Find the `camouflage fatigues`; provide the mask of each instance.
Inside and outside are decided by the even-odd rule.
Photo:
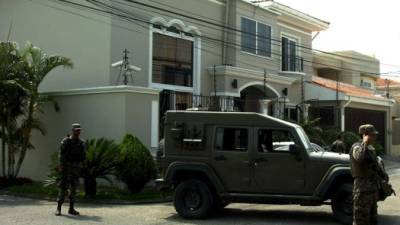
[[[346,147],[343,141],[339,140],[337,140],[333,142],[331,146],[331,150],[334,152],[341,153],[346,153]]]
[[[353,201],[353,225],[373,225],[377,224],[377,207],[379,182],[377,157],[372,146],[367,146],[362,143],[355,143],[352,147],[350,152],[351,166],[351,171],[354,178]]]
[[[71,203],[75,202],[76,190],[78,186],[80,174],[82,167],[83,162],[86,156],[85,150],[86,150],[85,142],[80,139],[66,138],[61,142],[60,153],[60,166],[63,168],[62,171],[61,179],[59,183],[59,191],[57,199],[58,203],[63,203],[65,199],[68,188],[69,190],[69,197]]]

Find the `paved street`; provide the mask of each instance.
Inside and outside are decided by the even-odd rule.
[[[0,225],[56,225],[61,224],[65,225],[82,224],[98,224],[129,225],[136,224],[140,225],[161,224],[203,224],[208,225],[239,224],[247,225],[252,224],[283,225],[309,225],[313,224],[317,225],[330,225],[337,224],[332,218],[330,206],[316,207],[285,206],[267,205],[241,204],[232,204],[222,213],[206,220],[196,221],[192,221],[184,220],[177,216],[172,204],[168,203],[161,204],[131,205],[98,205],[78,204],[78,208],[82,215],[77,217],[65,215],[58,217],[52,215],[55,208],[55,203],[51,202],[5,196],[0,196]],[[379,205],[380,224],[393,225],[400,224],[400,197],[391,197]],[[400,193],[400,169],[390,171],[392,181],[397,193]],[[66,213],[67,208],[65,207],[62,213]]]

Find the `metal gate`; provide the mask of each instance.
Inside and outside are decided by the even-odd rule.
[[[354,108],[345,108],[345,130],[354,132],[358,134],[358,129],[360,125],[365,124],[373,124],[379,133],[377,138],[377,142],[383,146],[386,153],[386,145],[385,141],[386,137],[386,112],[382,111],[370,110]]]

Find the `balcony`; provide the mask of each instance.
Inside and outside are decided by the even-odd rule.
[[[303,72],[304,68],[304,61],[302,57],[294,57],[290,55],[288,56],[282,57],[281,66],[281,70],[279,73],[279,74],[287,77],[296,78],[296,79],[302,76],[303,76],[307,75]]]

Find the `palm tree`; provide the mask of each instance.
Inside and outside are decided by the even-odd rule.
[[[49,56],[42,52],[42,50],[28,43],[25,50],[20,50],[17,44],[13,42],[0,42],[0,117],[0,124],[1,128],[0,133],[2,141],[2,164],[3,176],[7,176],[10,178],[16,178],[19,173],[22,164],[25,158],[27,150],[34,148],[30,141],[32,131],[36,129],[45,134],[45,128],[37,118],[37,114],[41,111],[42,104],[50,101],[54,103],[56,110],[58,109],[57,105],[51,97],[39,93],[38,89],[40,84],[50,71],[60,66],[71,68],[72,64],[70,59],[59,56]],[[14,161],[17,155],[19,155],[18,162]],[[6,170],[6,164],[8,165]]]
[[[54,69],[61,66],[65,68],[72,68],[73,65],[70,59],[62,56],[50,56],[46,54],[39,48],[34,46],[30,43],[28,43],[22,55],[24,63],[26,64],[25,70],[27,79],[21,82],[24,87],[28,92],[27,107],[21,127],[22,141],[18,160],[14,176],[18,175],[22,164],[25,158],[27,150],[34,148],[30,142],[32,130],[38,130],[43,134],[45,134],[45,130],[43,125],[37,118],[37,113],[41,112],[41,107],[43,103],[50,102],[54,103],[55,110],[58,110],[57,103],[49,96],[39,93],[38,89],[40,84],[49,73]]]
[[[22,57],[18,50],[18,44],[11,42],[0,42],[0,128],[1,126],[0,135],[2,142],[2,172],[4,177],[13,175],[15,158],[15,154],[17,150],[17,145],[20,140],[19,130],[18,128],[17,119],[24,114],[25,111],[27,92],[21,85],[19,81],[24,80],[25,74],[24,70],[25,64],[22,59]],[[8,156],[6,160],[6,151]],[[6,162],[8,166],[6,171]],[[7,153],[6,145],[8,149]]]

